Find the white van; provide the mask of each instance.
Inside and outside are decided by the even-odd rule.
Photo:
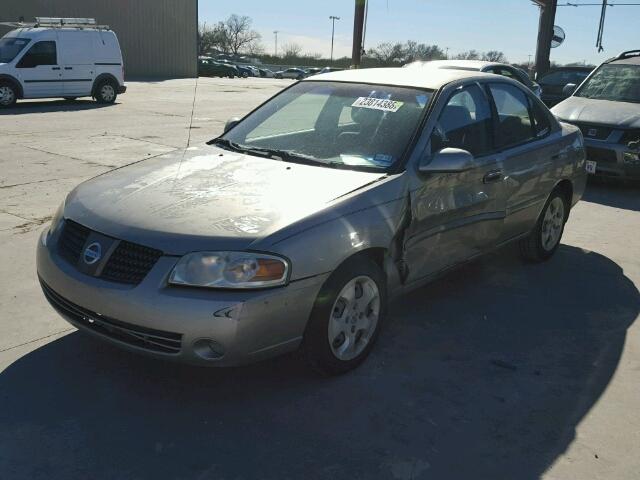
[[[118,40],[115,34],[109,27],[97,25],[94,19],[38,18],[36,24],[12,23],[3,23],[17,28],[0,39],[0,108],[11,106],[19,99],[60,97],[71,100],[81,97],[93,97],[100,103],[114,103],[118,94],[125,93],[123,60]]]

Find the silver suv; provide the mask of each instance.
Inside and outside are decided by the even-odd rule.
[[[565,85],[565,91],[569,92],[574,91],[571,96],[554,107],[552,111],[559,120],[574,124],[581,129],[585,139],[589,173],[605,176],[632,179],[640,179],[640,49],[621,53],[616,57],[606,61],[590,74],[578,88],[573,84]]]

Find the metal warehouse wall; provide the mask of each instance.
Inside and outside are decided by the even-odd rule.
[[[0,0],[0,21],[17,21],[22,16],[26,22],[33,22],[35,16],[63,17],[95,17],[99,23],[109,25],[117,34],[123,53],[127,77],[195,77],[197,73],[197,0]],[[0,26],[0,36],[10,30],[6,27]]]

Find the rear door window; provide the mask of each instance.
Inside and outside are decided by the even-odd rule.
[[[495,139],[497,148],[503,148],[524,143],[534,138],[534,130],[529,110],[529,102],[526,94],[519,88],[512,85],[504,84],[491,84],[489,87],[495,106],[498,118],[496,126]]]

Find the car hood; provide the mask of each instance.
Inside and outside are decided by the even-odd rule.
[[[245,249],[257,240],[268,236],[328,207],[334,200],[381,178],[385,174],[353,171],[292,163],[236,153],[210,146],[195,147],[117,169],[82,183],[66,199],[65,216],[96,231],[118,238],[160,249],[166,253],[180,255],[189,251],[213,249]]]
[[[606,100],[598,100],[572,96],[555,106],[551,109],[552,113],[561,120],[573,123],[589,123],[614,126],[625,129],[630,128],[640,128],[640,104],[624,102],[617,102]]]

